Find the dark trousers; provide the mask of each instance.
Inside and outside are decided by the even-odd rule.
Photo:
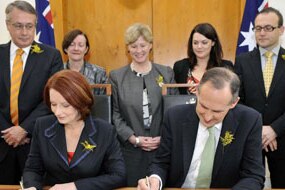
[[[270,176],[271,184],[272,188],[285,188],[285,151],[284,153],[285,149],[279,141],[279,144],[277,146],[277,150],[272,152],[270,150],[268,153],[264,153],[264,154],[267,158],[268,167],[270,172]]]
[[[0,149],[0,154],[2,154],[0,160],[0,184],[9,185],[18,185],[21,178],[29,150],[30,146],[29,144],[19,146],[15,148],[2,141],[1,143],[0,141],[0,145],[1,151]]]
[[[144,151],[140,148],[136,148],[128,142],[121,146],[123,155],[125,162],[127,174],[127,186],[130,187],[136,187],[138,183],[138,179],[145,178],[146,175],[148,175],[148,167],[151,162],[153,157],[154,157],[155,151],[149,152]]]

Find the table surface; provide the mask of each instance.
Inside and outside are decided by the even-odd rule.
[[[19,190],[20,188],[20,186],[18,185],[0,185],[0,190]],[[134,187],[126,187],[124,188],[120,188],[116,190],[136,190],[136,188]],[[183,190],[179,188],[178,188],[165,188],[162,190]],[[264,189],[267,190],[285,190],[285,189]],[[225,189],[208,189],[211,190],[227,190]],[[182,189],[184,190],[199,190],[199,189]],[[48,190],[48,188],[44,188],[44,190]],[[206,189],[202,189],[204,190]],[[201,189],[200,190],[203,190]]]

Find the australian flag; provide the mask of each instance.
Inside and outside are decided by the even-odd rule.
[[[36,28],[37,34],[37,38],[39,42],[50,45],[54,47],[55,47],[54,31],[53,26],[52,15],[49,0],[35,0],[36,4],[36,9],[38,17],[37,30]]]
[[[256,46],[255,36],[253,30],[252,30],[254,26],[254,20],[256,16],[256,14],[262,10],[264,8],[268,6],[268,0],[246,0],[246,5],[245,5],[243,17],[240,29],[240,31],[238,39],[238,43],[236,52],[236,56],[243,52],[247,52],[253,50]]]

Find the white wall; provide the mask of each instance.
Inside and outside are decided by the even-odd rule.
[[[284,21],[285,17],[285,0],[269,0],[269,6],[273,7],[277,9],[282,13],[283,17],[283,23],[285,20]],[[285,49],[285,32],[284,32],[282,37],[281,40],[281,44]],[[282,24],[285,26],[285,23]]]
[[[10,36],[7,30],[5,20],[5,12],[6,6],[10,3],[14,1],[15,0],[0,0],[1,3],[0,8],[0,44],[6,43],[10,40]],[[35,0],[25,0],[30,3],[34,6],[35,6]]]

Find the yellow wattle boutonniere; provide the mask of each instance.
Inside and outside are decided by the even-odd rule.
[[[283,60],[285,60],[285,54],[283,54],[282,57]]]
[[[163,83],[164,85],[163,80],[163,76],[159,75],[156,79],[157,84],[161,87],[162,87]]]
[[[96,148],[96,145],[88,144],[90,143],[86,140],[83,142],[81,142],[81,146],[82,144],[84,148],[84,151],[93,151],[94,148]]]
[[[34,44],[36,45],[32,45],[31,48],[31,53],[37,53],[38,54],[43,52],[43,50],[37,45],[39,44]]]
[[[226,131],[225,134],[225,136],[224,137],[220,137],[220,139],[224,148],[226,146],[230,144],[231,144],[234,139],[234,133],[233,135],[230,131]]]

